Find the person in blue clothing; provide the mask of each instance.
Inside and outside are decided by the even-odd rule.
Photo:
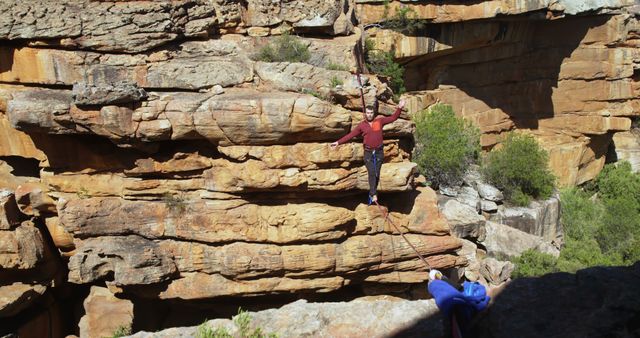
[[[470,338],[470,326],[472,318],[479,312],[485,309],[488,305],[490,298],[487,294],[485,287],[477,282],[464,282],[461,286],[457,286],[444,277],[439,270],[431,269],[429,277],[428,291],[434,298],[438,307],[445,317],[451,319],[452,333],[453,338]]]

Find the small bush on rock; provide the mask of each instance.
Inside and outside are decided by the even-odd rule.
[[[404,82],[404,68],[394,60],[394,53],[375,49],[375,43],[370,39],[365,39],[365,62],[367,69],[371,72],[380,76],[384,77],[396,97],[405,92],[406,88]]]
[[[514,260],[516,267],[512,274],[512,278],[529,277],[537,276],[556,271],[556,258],[549,254],[539,252],[533,249],[530,249],[526,251],[519,257]]]
[[[308,46],[297,38],[286,33],[278,37],[272,42],[263,47],[258,54],[257,60],[267,62],[304,62],[308,61],[311,55],[308,49]]]
[[[415,138],[416,144],[414,151],[414,160],[418,165],[422,174],[436,187],[442,184],[455,185],[460,183],[467,168],[476,160],[480,150],[479,139],[479,130],[468,121],[456,116],[451,106],[441,104],[437,104],[424,111],[416,113],[413,118],[416,124]]]
[[[522,134],[512,133],[507,138],[500,149],[494,150],[487,154],[482,170],[483,174],[487,180],[503,191],[507,200],[517,205],[526,205],[530,202],[530,198],[548,198],[553,191],[555,178],[548,168],[548,156],[546,151],[540,147],[533,136]]]
[[[411,8],[407,6],[403,6],[396,10],[395,14],[390,16],[390,6],[388,1],[385,1],[384,5],[383,20],[382,26],[387,29],[396,30],[408,35],[414,35],[424,30],[427,26],[426,20],[421,20],[417,19],[417,13]]]

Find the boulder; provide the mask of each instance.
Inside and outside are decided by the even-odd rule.
[[[481,182],[477,182],[477,185],[474,187],[477,189],[479,196],[488,201],[495,202],[501,202],[504,198],[503,193],[499,190],[491,185]]]
[[[448,200],[441,211],[449,223],[451,228],[451,232],[460,238],[473,239],[480,241],[484,241],[486,234],[485,225],[486,221],[483,216],[479,215],[476,209],[461,203],[455,200]]]
[[[491,201],[482,200],[481,202],[480,200],[480,209],[485,212],[489,212],[492,213],[497,211],[498,210],[498,206],[495,202]]]
[[[508,281],[515,267],[515,265],[509,261],[499,261],[491,257],[487,257],[481,262],[480,267],[480,273],[484,280],[486,280],[488,284],[496,286]]]
[[[92,286],[88,295],[83,302],[85,314],[82,317],[78,325],[81,337],[109,337],[119,330],[121,334],[127,331],[131,332],[134,316],[134,304],[129,300],[116,298],[107,288],[95,286]]]
[[[445,336],[444,323],[433,300],[422,300],[412,301],[385,297],[381,299],[360,298],[349,302],[321,303],[311,303],[305,300],[300,300],[286,305],[280,308],[247,313],[250,324],[248,329],[250,333],[259,328],[265,334],[275,334],[279,336],[296,337],[353,337],[365,335],[369,337],[387,337],[391,336],[420,337],[426,332],[438,336]],[[169,328],[158,332],[136,332],[131,338],[164,337],[190,337],[198,334],[199,327]],[[231,319],[216,319],[208,321],[205,325],[212,330],[219,328],[225,329],[231,334],[236,334],[241,330]]]
[[[0,250],[3,254],[0,257],[0,267],[7,270],[32,270],[44,260],[44,241],[41,232],[29,221],[25,221],[12,231],[0,231]]]
[[[471,207],[477,210],[480,210],[480,197],[478,193],[474,188],[467,186],[463,186],[458,189],[458,195],[454,198],[461,203]]]
[[[72,94],[76,105],[101,105],[120,104],[140,101],[146,98],[147,96],[146,92],[135,84],[122,82],[111,85],[107,84],[97,85],[89,85],[83,82],[73,84]]]
[[[47,289],[46,285],[33,284],[33,285],[16,282],[9,285],[4,285],[0,286],[0,318],[14,316],[18,314],[23,310],[27,309],[38,299],[42,296]]]
[[[22,216],[17,204],[14,192],[6,189],[0,189],[0,230],[11,230],[20,224],[23,216]]]
[[[541,237],[550,242],[556,240],[562,236],[562,229],[560,221],[560,199],[558,195],[555,195],[546,200],[540,201],[532,201],[528,207],[503,207],[499,209],[497,213],[490,216],[490,220],[494,222],[504,224],[530,234]]]
[[[21,212],[30,216],[36,216],[53,215],[56,211],[55,203],[53,199],[47,195],[47,190],[44,185],[35,183],[26,183],[18,186],[15,191],[16,200]]]
[[[105,3],[101,2],[94,4],[79,2],[68,4],[64,2],[47,3],[47,11],[43,10],[44,2],[35,2],[25,3],[18,1],[3,2],[1,10],[7,14],[0,24],[0,39],[27,39],[44,40],[56,38],[67,38],[60,41],[63,46],[114,52],[126,52],[130,53],[141,52],[160,46],[174,40],[183,35],[199,36],[216,23],[215,9],[213,5],[190,1],[185,1],[173,4],[127,2]]]
[[[532,249],[558,257],[561,251],[553,245],[549,240],[545,240],[543,237],[530,234],[509,226],[492,222],[486,222],[486,237],[482,243],[485,247],[489,256],[498,258],[513,257],[519,257],[525,250]]]
[[[98,239],[90,239],[77,244],[75,254],[70,257],[68,265],[69,273],[68,278],[69,282],[79,284],[89,283],[109,277],[114,279],[116,285],[130,285],[159,283],[170,279],[177,271],[174,262],[168,257],[156,243],[146,240],[138,236],[131,235],[113,240],[106,236]]]
[[[615,156],[618,161],[626,160],[630,163],[634,172],[640,172],[640,136],[636,129],[628,132],[623,132],[615,133],[613,137],[613,144],[615,151]]]

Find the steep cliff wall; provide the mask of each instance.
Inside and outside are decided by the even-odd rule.
[[[563,186],[579,184],[594,178],[603,166],[615,133],[629,130],[632,119],[638,117],[638,22],[636,16],[638,8],[633,1],[605,1],[595,2],[573,1],[522,1],[511,7],[502,1],[481,1],[472,3],[430,4],[405,3],[415,28],[417,22],[430,22],[411,32],[373,29],[368,32],[380,48],[390,49],[405,63],[407,87],[415,98],[413,109],[419,109],[437,102],[452,104],[456,112],[474,121],[483,133],[481,140],[482,146],[488,149],[499,143],[504,133],[517,129],[532,132],[550,153],[551,166]],[[393,17],[401,10],[398,4],[386,7],[378,3],[362,3],[360,7],[370,23]]]
[[[53,277],[79,285],[105,284],[130,299],[203,300],[226,296],[249,296],[336,291],[348,285],[421,283],[427,278],[424,265],[396,230],[383,220],[385,211],[432,266],[444,269],[465,265],[466,259],[456,254],[462,243],[450,235],[447,223],[437,210],[435,192],[415,185],[416,165],[409,160],[413,127],[406,114],[387,128],[380,187],[383,210],[363,204],[368,186],[361,145],[352,142],[332,151],[329,145],[362,119],[359,83],[349,71],[325,69],[331,63],[355,70],[354,48],[360,36],[351,24],[354,4],[344,1],[325,2],[189,1],[166,2],[20,1],[0,4],[4,15],[0,25],[0,153],[3,193],[2,268],[23,273],[3,280],[1,291],[21,287],[21,293],[11,292],[10,305],[56,288]],[[276,35],[291,30],[311,36],[300,40],[312,53],[308,63],[255,62],[254,55]],[[374,76],[364,76],[366,99],[380,98],[382,114],[390,114],[394,107],[389,89]],[[19,277],[51,262],[64,264],[27,282]],[[44,254],[53,242],[63,260]],[[19,309],[3,306],[1,316],[14,316]]]
[[[411,112],[442,101],[481,126],[483,147],[492,148],[506,130],[525,129],[536,135],[551,152],[552,166],[564,185],[580,183],[594,177],[602,166],[614,132],[628,130],[637,113],[637,8],[632,1],[390,1],[338,0],[332,1],[208,0],[154,1],[29,1],[0,2],[0,135],[0,295],[0,317],[13,317],[36,302],[51,298],[61,285],[108,285],[115,294],[135,300],[206,301],[229,297],[331,292],[349,287],[413,284],[425,281],[425,268],[410,247],[384,219],[386,210],[432,267],[446,269],[464,266],[467,258],[458,254],[462,246],[438,211],[436,193],[422,185],[411,159],[413,125],[407,112],[385,130],[385,159],[379,184],[384,211],[363,204],[368,186],[360,144],[345,144],[333,152],[328,145],[362,120],[354,51],[362,33],[355,25],[378,23],[405,5],[426,25],[410,34],[372,28],[365,33],[381,48],[392,48],[405,67]],[[255,54],[281,34],[292,31],[312,53],[307,63],[256,62]],[[392,93],[380,79],[369,74],[363,78],[365,100],[380,99],[382,115],[393,112]]]

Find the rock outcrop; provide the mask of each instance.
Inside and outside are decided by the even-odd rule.
[[[10,189],[2,214],[3,269],[34,269],[48,251],[56,250],[67,267],[56,270],[74,285],[107,284],[118,297],[150,300],[208,300],[216,298],[336,291],[348,286],[422,283],[427,279],[426,268],[400,233],[385,220],[386,214],[431,266],[447,270],[467,264],[457,253],[462,243],[450,235],[448,224],[438,211],[435,192],[416,183],[416,165],[410,161],[414,125],[405,112],[397,121],[385,127],[385,162],[382,167],[379,189],[384,208],[360,204],[368,185],[361,144],[350,143],[333,150],[328,146],[362,120],[361,85],[349,70],[355,69],[354,51],[361,35],[352,26],[354,4],[350,1],[275,4],[261,1],[211,3],[187,0],[169,3],[105,2],[2,3],[7,14],[0,22],[0,39],[7,41],[0,49],[0,160],[7,159],[3,188]],[[306,63],[256,61],[256,54],[279,34],[290,32],[334,35],[334,39],[297,38],[313,55]],[[390,89],[375,75],[365,75],[361,80],[366,101],[381,100],[381,114],[390,115],[395,107]],[[11,284],[15,300],[27,299],[42,291]],[[93,317],[83,320],[83,332],[91,332]],[[21,165],[8,161],[14,157],[24,159]],[[327,70],[332,64],[341,70]]]
[[[503,1],[484,1],[469,5],[465,4],[405,3],[408,17],[430,23],[429,28],[406,35],[389,30],[370,29],[367,34],[375,40],[378,48],[395,50],[396,56],[405,62],[407,87],[414,91],[412,112],[439,102],[451,104],[457,113],[475,122],[482,132],[481,143],[486,150],[500,142],[507,131],[518,130],[532,133],[550,153],[550,165],[562,186],[580,184],[594,178],[604,165],[609,144],[616,133],[629,130],[632,118],[638,117],[637,50],[638,23],[636,15],[638,9],[633,1],[588,2],[578,1],[516,1],[517,5],[509,6]],[[364,2],[358,5],[369,22],[381,21],[384,8],[382,4]],[[399,2],[394,1],[386,10],[390,19],[399,11]],[[488,20],[499,13],[510,15],[521,14],[509,20]],[[484,20],[463,22],[471,18]],[[559,31],[573,33],[557,35]]]
[[[272,333],[279,336],[294,337],[361,337],[365,335],[369,337],[391,337],[395,336],[410,337],[424,337],[425,333],[430,337],[440,337],[445,335],[444,322],[433,300],[408,301],[391,297],[366,297],[349,302],[331,303],[308,303],[302,300],[291,303],[280,308],[245,314],[249,320],[248,332],[254,332],[257,328],[264,334]],[[165,337],[192,337],[198,334],[201,327],[172,328],[158,332],[139,332],[131,336],[136,338]],[[241,333],[241,327],[234,320],[226,319],[209,320],[204,325],[212,330],[221,329],[233,335]],[[427,322],[423,318],[431,318]]]

